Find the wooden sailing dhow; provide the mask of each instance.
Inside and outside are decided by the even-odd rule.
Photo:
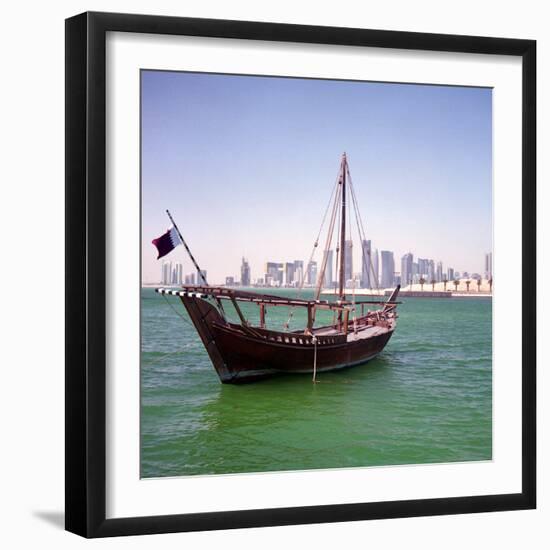
[[[159,294],[179,296],[200,337],[222,383],[248,382],[281,373],[313,373],[314,381],[318,373],[366,363],[381,352],[396,329],[398,285],[387,301],[364,301],[346,298],[345,283],[346,241],[346,215],[348,190],[355,211],[361,243],[365,236],[349,171],[347,159],[344,152],[331,202],[332,208],[324,253],[313,300],[290,298],[208,285],[202,272],[169,213],[173,226],[167,233],[153,242],[157,246],[160,258],[180,243],[184,245],[204,284],[173,289],[157,288]],[[288,331],[288,321],[281,332],[266,327],[266,310],[271,307],[290,307],[290,318],[296,306],[307,310],[307,322],[304,329]],[[320,296],[335,226],[339,228],[336,252],[339,275],[335,301],[321,300]],[[246,319],[240,307],[242,303],[256,304],[259,308],[259,324],[255,327]],[[333,323],[316,328],[315,317],[318,310],[333,311]],[[239,323],[229,322],[222,304],[231,302],[240,319]],[[324,223],[324,219],[311,255],[312,260]],[[374,311],[364,310],[368,305],[378,306]],[[372,262],[368,260],[366,269],[372,270]],[[378,277],[372,272],[375,283]]]

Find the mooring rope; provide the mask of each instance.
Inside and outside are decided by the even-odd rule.
[[[172,305],[168,299],[167,299],[165,294],[161,294],[165,301],[176,314],[177,315],[187,324],[191,327],[193,327],[193,325]]]
[[[317,337],[313,335],[312,341],[314,345],[314,353],[313,372],[313,378],[312,380],[315,384],[316,380],[316,373],[317,353]]]
[[[187,324],[192,327],[191,323],[180,314],[172,305],[167,299],[165,295],[161,293],[161,295],[173,311]],[[155,362],[158,363],[165,359],[167,357],[176,354],[183,353],[183,351],[177,351],[173,352],[170,352],[163,354],[159,357],[155,357]]]
[[[357,330],[356,311],[356,303],[355,296],[356,280],[354,276],[353,278],[353,291],[352,304],[353,320],[354,334],[357,334]]]

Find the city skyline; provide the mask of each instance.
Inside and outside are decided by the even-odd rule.
[[[151,242],[171,225],[163,210],[169,208],[200,266],[209,272],[212,284],[223,283],[228,275],[239,279],[242,257],[249,259],[253,280],[267,260],[285,262],[301,257],[305,265],[329,198],[341,153],[346,150],[361,212],[373,252],[393,251],[396,271],[400,271],[402,257],[413,248],[447,266],[458,266],[461,271],[484,273],[483,254],[492,249],[492,194],[491,89],[215,75],[142,71],[142,279],[145,284],[158,282],[161,267]],[[350,271],[362,273],[361,240],[355,237]],[[170,253],[173,261],[183,262],[185,274],[193,270],[182,246]],[[319,267],[323,257],[320,249],[316,258]]]
[[[380,250],[381,261],[377,260],[378,250],[375,248],[376,256],[370,250],[370,242],[365,240],[363,244],[363,250],[369,250],[366,256],[371,258],[372,264],[368,264],[370,277],[365,278],[365,265],[368,263],[363,260],[362,270],[345,273],[345,286],[349,288],[356,284],[358,288],[388,288],[398,284],[404,287],[413,283],[418,283],[423,279],[425,283],[449,281],[456,279],[473,278],[492,279],[492,252],[485,253],[483,259],[484,271],[469,271],[451,266],[445,266],[442,262],[427,258],[416,258],[412,252],[408,252],[396,261],[393,251]],[[240,274],[240,278],[232,274],[226,274],[223,281],[207,281],[211,284],[245,286],[316,287],[321,276],[322,264],[313,260],[309,261],[304,272],[304,260],[280,262],[266,261],[263,270],[257,270],[257,276],[252,276],[252,269],[247,259],[242,256]],[[188,285],[201,284],[197,271],[185,275],[181,262],[167,259],[161,263],[160,283],[167,285],[181,285],[183,280]],[[327,259],[322,288],[331,288],[338,283],[338,266],[333,263],[335,250],[327,250]],[[207,278],[207,270],[201,271]],[[401,265],[400,271],[395,267]]]

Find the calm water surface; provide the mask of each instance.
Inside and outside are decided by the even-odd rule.
[[[141,477],[151,477],[407,464],[492,459],[492,387],[491,300],[486,298],[436,299],[405,298],[400,306],[397,330],[381,355],[367,364],[336,372],[320,374],[318,384],[312,384],[310,375],[289,375],[247,385],[222,385],[193,327],[180,318],[166,300],[186,319],[185,309],[177,297],[164,298],[146,287],[142,290],[141,437]],[[288,316],[287,308],[270,308],[268,320],[271,327],[280,329]],[[258,319],[257,306],[248,305],[244,308],[250,320]],[[291,329],[303,326],[303,312],[296,311]]]

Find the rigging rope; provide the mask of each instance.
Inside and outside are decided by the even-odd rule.
[[[366,234],[356,196],[350,172],[349,173],[349,166],[347,172],[349,180],[352,198],[354,206],[355,214],[359,236],[361,243],[361,247],[363,252],[363,243],[366,239]],[[378,277],[374,270],[372,259],[371,251],[367,251],[369,258],[368,265],[364,265],[365,259],[362,253],[362,263],[363,265],[374,280],[377,292],[380,292]]]
[[[173,311],[187,324],[192,327],[194,326],[178,311],[175,308],[166,297],[166,295],[165,294],[161,294],[161,295]]]
[[[312,341],[314,345],[314,353],[313,372],[313,378],[312,380],[315,384],[316,380],[316,376],[317,356],[317,337],[313,335]]]
[[[312,249],[308,263],[306,265],[306,271],[309,267],[309,266],[313,260],[318,244],[326,219],[330,206],[336,193],[339,192],[339,174],[337,177],[323,216],[321,224]],[[302,269],[302,275],[298,289],[297,299],[301,299],[302,292],[305,281],[305,275]],[[289,326],[294,314],[294,306],[292,306],[289,311],[289,315],[287,321],[283,325],[285,330],[289,330]]]
[[[176,314],[177,315],[187,324],[191,327],[193,328],[193,326],[181,313],[176,310],[166,297],[166,295],[162,294],[161,295],[165,301]],[[160,362],[161,361],[165,358],[170,355],[172,355],[175,353],[184,353],[182,352],[169,352],[164,354],[157,358],[156,357],[156,362]]]
[[[353,320],[354,334],[358,333],[357,332],[356,313],[355,288],[355,285],[356,281],[354,276],[353,278],[353,289],[352,306]]]
[[[336,250],[336,257],[335,268],[337,271],[337,276],[336,278],[339,282],[340,276],[339,268],[340,262],[340,242],[341,220],[341,209],[337,207],[337,214],[336,225],[337,229]],[[333,325],[336,325],[337,316],[337,312],[338,311],[334,310],[333,315]],[[334,296],[337,297],[338,295],[338,285],[334,284]]]
[[[340,242],[341,220],[341,210],[339,207],[337,210],[337,222],[336,224],[337,228],[336,251],[336,262],[335,266],[338,268],[340,261],[339,256],[340,258],[340,253],[343,253],[343,251],[340,251]],[[337,295],[337,287],[335,284],[334,290],[334,294]],[[340,277],[340,273],[338,271],[338,278]]]
[[[336,269],[338,269],[341,254],[345,254],[345,250],[340,250],[341,211],[339,207],[341,200],[341,177],[348,176],[348,187],[351,191],[351,200],[347,200],[347,216],[350,221],[347,225],[344,241],[349,240],[352,244],[351,209],[353,204],[359,238],[361,243],[362,259],[362,267],[369,275],[369,280],[374,279],[376,290],[380,291],[378,276],[374,271],[371,252],[369,249],[366,255],[363,247],[366,240],[366,234],[347,161],[344,168],[345,176],[340,168],[316,238],[306,268],[308,270],[315,254],[331,203],[333,204],[323,258],[316,288],[315,299],[319,299],[328,260],[328,252],[332,243],[335,221],[337,225],[336,256]],[[353,273],[349,273],[353,283],[354,325],[356,331],[355,293],[356,281]],[[294,314],[295,307],[291,306],[287,320],[283,325],[285,330],[289,330],[290,323]],[[303,272],[299,286],[298,298],[301,297],[305,281],[305,275]],[[337,285],[334,285],[334,294],[337,295]],[[344,288],[347,281],[344,280]],[[334,312],[334,324],[336,312]],[[344,279],[346,273],[344,268]],[[350,253],[353,254],[353,248]],[[340,274],[338,270],[338,279]]]
[[[326,267],[328,260],[328,252],[332,243],[332,238],[334,230],[334,224],[336,220],[336,214],[338,209],[341,191],[339,186],[334,200],[330,223],[325,244],[324,253],[320,272],[318,275],[318,280],[315,293],[315,300],[319,299],[325,275]]]

